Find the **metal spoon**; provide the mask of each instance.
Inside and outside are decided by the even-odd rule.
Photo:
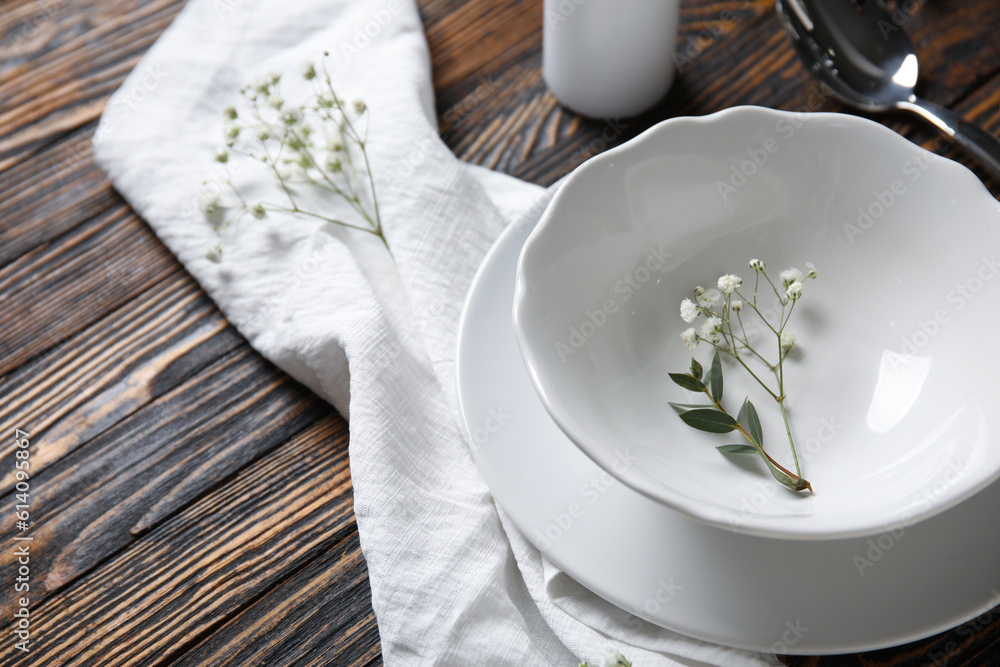
[[[775,8],[803,61],[837,98],[846,104],[868,111],[906,110],[922,116],[976,157],[995,177],[1000,178],[1000,140],[952,111],[916,96],[914,90],[918,76],[918,61],[911,42],[878,0],[778,0]]]

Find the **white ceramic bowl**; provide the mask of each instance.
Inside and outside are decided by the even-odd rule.
[[[829,539],[886,533],[883,543],[899,539],[907,526],[963,501],[1000,475],[1000,355],[995,348],[1000,292],[1000,206],[968,169],[925,151],[878,123],[847,115],[788,113],[742,106],[705,117],[670,119],[581,166],[567,179],[524,246],[518,265],[514,319],[519,345],[534,386],[553,419],[582,450],[619,481],[695,519],[749,534],[794,539]],[[714,286],[719,275],[732,272],[752,281],[749,258],[764,259],[772,276],[784,268],[814,263],[821,277],[809,282],[791,323],[801,346],[785,370],[789,410],[805,476],[816,493],[796,494],[777,486],[756,457],[725,457],[714,448],[740,439],[697,432],[684,424],[667,402],[692,402],[693,395],[671,383],[667,373],[687,370],[691,355],[678,336],[685,327],[677,307],[696,285]],[[733,414],[748,395],[760,411],[767,451],[791,470],[791,457],[777,405],[742,372],[727,364],[725,402]],[[711,351],[704,346],[695,354],[707,369]]]

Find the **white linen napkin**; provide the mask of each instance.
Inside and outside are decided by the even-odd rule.
[[[331,403],[350,421],[350,456],[355,508],[386,665],[574,665],[581,659],[599,663],[607,648],[618,648],[638,666],[778,664],[774,657],[732,650],[693,640],[642,622],[595,596],[545,561],[494,505],[458,427],[454,370],[457,325],[464,297],[479,263],[503,227],[523,215],[537,217],[550,192],[457,160],[438,138],[428,51],[414,0],[192,0],[108,103],[95,138],[95,158],[128,202],[141,214],[255,349]],[[222,107],[237,102],[240,86],[270,71],[285,72],[283,93],[290,102],[306,94],[306,82],[298,76],[302,63],[323,53],[342,97],[366,101],[370,119],[369,150],[392,261],[376,237],[328,224],[275,214],[264,220],[244,220],[226,236],[221,264],[205,259],[218,238],[194,204],[206,178],[211,182],[241,163],[216,164],[211,156],[222,143]],[[249,201],[275,198],[276,185],[245,170],[238,178]],[[324,204],[335,213],[344,203],[333,198]]]

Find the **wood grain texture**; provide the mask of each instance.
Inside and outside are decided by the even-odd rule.
[[[40,444],[30,462],[34,476],[185,381],[242,342],[190,277],[179,271],[108,316],[118,323],[112,331],[101,321],[18,369],[17,373],[0,380],[0,395],[7,398],[0,407],[0,433],[9,433],[29,423],[36,442]],[[13,486],[13,441],[0,443],[0,494],[7,494]]]
[[[32,561],[33,578],[40,584],[36,600],[74,580],[210,489],[331,410],[319,400],[275,370],[262,368],[257,356],[244,346],[214,363],[192,379],[143,408],[134,415],[33,476],[33,523],[31,531],[39,553]],[[10,605],[12,590],[0,589],[0,613]],[[12,550],[0,551],[0,567],[9,567],[15,558]],[[47,445],[45,435],[36,436],[35,446],[43,452]],[[13,535],[13,526],[5,526],[5,542]],[[14,502],[12,493],[3,499],[11,507]],[[233,425],[233,415],[244,415]]]
[[[0,374],[6,373],[118,308],[172,273],[182,270],[179,264],[156,239],[152,231],[118,198],[115,204],[58,238],[38,246],[0,269],[0,307],[9,325],[0,343]]]
[[[204,665],[241,667],[251,665],[303,665],[357,667],[379,663],[378,637],[374,614],[361,617],[356,610],[370,604],[370,589],[356,531],[315,560],[308,563],[177,660],[174,665],[181,667]]]
[[[68,133],[60,140],[19,161],[8,169],[0,173],[4,200],[3,209],[5,214],[0,220],[0,268],[43,243],[54,239],[104,211],[120,200],[103,173],[93,162],[91,139],[96,125],[96,121]]]
[[[6,0],[0,13],[0,304],[8,325],[0,334],[0,427],[27,429],[33,436],[33,622],[38,643],[27,658],[0,644],[0,663],[26,665],[380,665],[377,629],[353,513],[345,422],[330,408],[253,353],[140,219],[124,203],[94,164],[89,142],[108,97],[184,4],[178,0]],[[666,117],[708,114],[738,104],[755,104],[796,111],[846,111],[804,71],[774,15],[773,0],[685,0],[676,57],[679,75],[670,95],[639,119],[585,119],[559,106],[541,77],[541,4],[535,0],[419,0],[433,61],[439,128],[447,144],[463,159],[543,184],[552,183],[591,156],[619,144]],[[1000,133],[1000,5],[986,0],[914,0],[896,20],[918,45],[924,95]],[[980,666],[1000,663],[1000,613],[993,613],[921,643],[855,656],[782,659],[789,665]],[[920,144],[978,169],[964,153],[906,115],[872,116]],[[0,507],[11,507],[11,444],[0,442]],[[10,586],[0,586],[0,614],[9,614]],[[0,550],[0,571],[11,571],[11,550]],[[9,543],[12,527],[4,522],[2,539]]]
[[[100,0],[67,1],[36,3],[36,7],[44,7],[42,20],[27,19],[28,24],[44,27],[11,42],[11,48],[17,48],[23,61],[5,70],[0,85],[0,171],[61,135],[97,119],[110,95],[121,83],[145,51],[169,24],[183,5],[183,0],[131,0],[119,2]]]
[[[356,529],[353,521],[346,447],[347,429],[342,420],[327,419],[316,424],[252,465],[132,545],[129,550],[105,562],[74,585],[44,600],[34,611],[38,635],[45,638],[30,657],[18,656],[10,645],[0,646],[4,665],[53,665],[73,662],[126,667],[167,664],[220,627],[272,588],[330,550],[343,550]],[[329,503],[328,495],[344,497],[347,502]],[[102,628],[99,636],[92,635],[92,628]],[[36,546],[44,554],[45,543]]]

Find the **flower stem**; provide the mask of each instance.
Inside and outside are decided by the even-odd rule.
[[[754,448],[776,468],[787,475],[803,480],[800,473],[798,474],[793,473],[782,466],[767,453],[760,444],[756,442],[745,429],[741,425],[737,423],[736,428]],[[706,387],[703,391],[714,406],[720,411],[728,416],[733,417],[723,407],[719,402],[715,400]],[[807,487],[811,490],[811,486]]]
[[[740,357],[728,349],[720,347],[714,343],[702,338],[705,342],[709,342],[718,351],[728,354],[738,362],[777,402],[779,399],[778,395],[773,392],[754,372]]]
[[[794,441],[790,427],[790,424],[784,403],[784,395],[782,398],[777,400],[778,402],[784,422],[795,465],[797,476],[801,477],[801,469]]]

